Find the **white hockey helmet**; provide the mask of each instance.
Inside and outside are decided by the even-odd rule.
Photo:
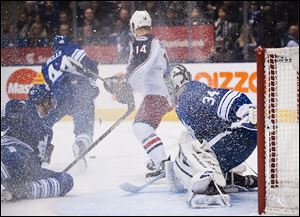
[[[150,17],[149,13],[145,10],[143,11],[135,11],[130,20],[130,26],[131,32],[132,32],[134,36],[136,36],[135,31],[137,29],[146,26],[151,27],[152,23],[151,17]]]
[[[172,81],[175,92],[177,92],[183,85],[192,80],[192,76],[190,72],[182,65],[180,64],[176,64],[178,65],[174,66],[170,72],[170,76],[169,74],[171,81]]]

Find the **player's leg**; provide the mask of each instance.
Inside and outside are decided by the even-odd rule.
[[[171,110],[171,107],[170,107],[166,97],[161,96],[157,95],[146,95],[138,111],[133,124],[133,131],[135,136],[141,143],[144,149],[149,157],[153,162],[157,170],[152,173],[147,174],[147,176],[156,176],[160,174],[164,169],[164,161],[169,160],[166,154],[163,146],[163,142],[161,140],[157,135],[155,131],[158,127],[164,114],[165,114]]]
[[[54,124],[61,120],[64,116],[68,114],[68,111],[66,106],[67,102],[64,101],[60,98],[62,97],[56,97],[57,101],[57,105],[55,109],[51,111],[50,112],[45,118],[44,121],[45,125],[51,128],[55,125]],[[46,149],[45,156],[43,162],[49,164],[51,161],[51,159],[54,148],[53,144],[49,144]]]
[[[225,173],[244,162],[253,152],[256,146],[256,131],[254,131],[242,128],[234,130],[229,134],[228,134],[211,146],[212,149],[216,155],[223,173]]]
[[[1,148],[1,183],[5,188],[5,195],[1,191],[1,195],[6,196],[5,200],[33,199],[63,196],[71,190],[73,186],[73,179],[68,173],[64,172],[59,173],[44,169],[40,165],[39,159],[36,157],[32,151],[26,148],[22,148],[14,146],[9,146]]]
[[[94,102],[92,99],[87,103],[86,103],[84,107],[81,107],[81,110],[73,114],[74,130],[75,138],[75,142],[73,145],[73,151],[75,158],[77,157],[87,149],[92,143],[93,136],[94,130],[94,121],[95,109]],[[87,163],[85,158],[84,157],[81,161],[81,166],[80,166],[84,171],[87,167]]]
[[[226,174],[226,180],[227,184],[226,191],[236,191],[240,189],[244,189],[245,190],[257,187],[257,176],[253,175],[242,175],[242,171],[236,171],[239,166],[251,155],[254,150],[256,146],[256,131],[240,128],[233,131],[222,138],[214,144],[212,144],[212,148],[216,154],[217,157],[220,163],[221,168],[224,174]]]

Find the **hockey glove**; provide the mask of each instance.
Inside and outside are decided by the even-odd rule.
[[[119,103],[126,104],[130,104],[130,105],[134,104],[134,97],[132,89],[130,85],[130,84],[123,82],[125,83],[120,84],[120,86],[117,92],[116,93],[116,98]]]
[[[236,116],[240,118],[245,123],[250,123],[255,125],[257,122],[257,111],[256,107],[252,104],[245,104],[241,106],[236,113]]]
[[[124,104],[128,104],[133,105],[134,103],[134,97],[133,92],[131,87],[129,83],[124,82],[122,77],[116,76],[111,76],[113,77],[106,78],[104,83],[104,87],[106,90],[107,91],[113,95],[115,95],[118,102]]]
[[[239,128],[245,125],[245,124],[249,124],[253,126],[255,126],[257,122],[257,112],[256,107],[252,104],[243,104],[237,111],[235,115],[241,119],[231,124],[231,129]]]

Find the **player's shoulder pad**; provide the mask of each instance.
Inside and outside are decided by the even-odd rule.
[[[62,50],[64,55],[71,56],[74,52],[76,49],[81,50],[82,50],[81,46],[77,44],[71,43],[69,44],[68,44],[65,46],[64,46]]]
[[[203,90],[203,91],[207,89],[209,87],[204,83],[199,81],[191,80],[193,81],[189,81],[187,84],[187,88],[190,90]]]

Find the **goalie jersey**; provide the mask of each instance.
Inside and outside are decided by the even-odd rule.
[[[131,46],[129,64],[127,68],[126,79],[132,87],[134,91],[140,92],[144,95],[158,95],[168,97],[168,92],[163,79],[163,76],[166,71],[168,67],[168,58],[166,52],[161,43],[158,39],[153,36],[154,35],[149,34],[144,36],[137,37]]]
[[[183,124],[194,134],[197,139],[204,139],[209,141],[219,134],[223,132],[230,127],[232,123],[238,121],[239,119],[236,115],[237,110],[244,104],[252,104],[249,98],[245,94],[227,89],[218,89],[209,87],[205,84],[197,81],[191,81],[185,85],[185,89],[178,98],[176,113]]]

